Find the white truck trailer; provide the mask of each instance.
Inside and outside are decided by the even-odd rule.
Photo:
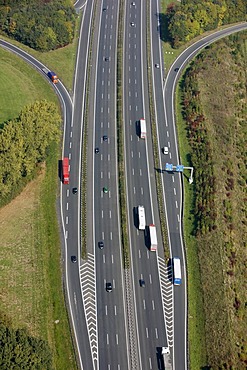
[[[138,212],[139,224],[139,229],[141,230],[145,230],[146,223],[145,216],[145,210],[144,206],[140,206],[139,204],[138,208]]]
[[[162,347],[162,353],[164,366],[164,370],[172,370],[172,363],[170,353],[169,347]]]
[[[149,225],[150,242],[150,251],[157,251],[157,236],[156,229],[155,225],[151,224],[153,225]]]
[[[145,119],[140,119],[140,138],[145,139],[146,137],[147,132],[146,127],[146,123]]]

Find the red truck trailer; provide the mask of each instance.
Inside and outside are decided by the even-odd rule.
[[[63,184],[69,184],[69,160],[66,156],[63,160],[62,170],[63,172]]]

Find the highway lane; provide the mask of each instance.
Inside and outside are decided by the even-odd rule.
[[[118,191],[117,162],[116,102],[116,84],[117,40],[118,12],[119,2],[103,1],[101,9],[101,14],[99,22],[99,34],[97,59],[95,95],[94,130],[94,147],[99,148],[99,153],[94,153],[93,173],[94,177],[93,198],[94,209],[93,218],[94,236],[93,240],[95,257],[96,275],[97,309],[98,355],[98,369],[129,369],[128,342],[125,312],[122,253],[121,248]],[[112,292],[106,292],[106,282],[112,282]],[[104,244],[104,248],[100,249],[98,244],[101,240]],[[104,187],[108,189],[107,193],[102,192]],[[105,134],[108,139],[103,140]]]
[[[154,174],[154,167],[151,148],[152,145],[148,107],[147,74],[145,39],[146,25],[144,21],[146,15],[144,4],[140,1],[135,1],[136,6],[130,2],[126,3],[126,7],[124,60],[124,110],[126,157],[126,168],[127,174],[126,178],[128,193],[131,250],[134,285],[135,305],[137,316],[137,324],[140,358],[140,369],[153,369],[157,368],[156,348],[167,345],[166,335],[158,269],[158,263],[156,253],[149,252],[144,232],[137,229],[137,217],[135,209],[139,205],[144,205],[146,216],[146,225],[153,223],[157,224],[159,242],[161,246],[161,240],[156,196],[154,191],[154,199],[151,195],[150,186],[155,187]],[[139,139],[137,126],[140,118],[147,118],[147,141]],[[141,289],[139,281],[142,277],[145,281],[146,287]],[[146,150],[149,145],[150,152]]]
[[[167,223],[168,227],[171,256],[177,256],[181,259],[182,267],[182,286],[178,287],[174,287],[174,342],[173,361],[174,369],[187,369],[187,319],[186,272],[184,250],[182,238],[181,222],[182,216],[182,190],[181,175],[177,173],[164,173],[163,175],[163,191],[167,213]],[[230,28],[229,31],[223,30],[204,39],[199,41],[191,47],[187,49],[175,62],[168,74],[164,89],[164,99],[162,103],[163,77],[163,73],[162,68],[153,72],[153,82],[156,105],[155,106],[160,150],[164,146],[169,146],[169,154],[165,156],[161,153],[160,158],[160,167],[164,169],[166,161],[174,165],[180,164],[177,146],[173,103],[174,90],[178,75],[174,68],[180,68],[188,62],[199,50],[217,37],[225,35],[229,33],[247,27],[238,25]],[[153,66],[159,60],[160,66],[163,66],[162,56],[160,53],[160,40],[157,36],[157,14],[160,12],[155,3],[152,3],[151,13],[150,17],[152,22],[152,46]]]

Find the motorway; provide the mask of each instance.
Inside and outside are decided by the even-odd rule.
[[[99,32],[95,34],[97,42],[94,46],[94,67],[95,79],[90,112],[93,105],[92,129],[88,139],[91,144],[89,158],[91,176],[88,180],[92,195],[89,204],[93,208],[87,213],[92,216],[86,221],[91,225],[89,238],[89,261],[83,261],[80,257],[81,246],[80,233],[81,217],[85,217],[80,208],[80,195],[72,195],[71,188],[77,186],[80,190],[81,147],[84,118],[84,102],[89,42],[88,37],[92,19],[92,1],[85,4],[79,43],[73,97],[73,102],[61,81],[54,87],[60,99],[64,114],[64,130],[63,155],[70,157],[70,169],[71,185],[61,185],[61,211],[64,239],[65,277],[71,321],[78,354],[78,363],[82,369],[130,369],[129,349],[125,305],[125,298],[121,253],[117,179],[116,130],[116,46],[118,3],[110,4],[105,0],[101,6],[107,10],[98,12]],[[140,204],[145,206],[147,224],[156,223],[159,243],[161,247],[161,239],[155,186],[149,114],[148,108],[146,49],[144,40],[146,12],[143,2],[139,0],[134,7],[130,2],[126,2],[125,16],[124,67],[124,103],[126,178],[128,197],[128,208],[130,247],[132,259],[131,271],[133,279],[134,315],[137,333],[137,369],[157,369],[156,347],[169,345],[173,356],[173,369],[187,369],[187,327],[186,272],[181,226],[182,212],[182,174],[162,173],[164,204],[166,211],[171,256],[179,256],[182,262],[183,282],[182,286],[173,288],[169,282],[163,262],[163,252],[160,246],[157,254],[149,252],[146,243],[145,234],[137,230],[134,209]],[[154,90],[156,119],[160,148],[165,145],[169,146],[168,162],[175,164],[179,163],[174,114],[174,90],[179,74],[191,58],[201,49],[219,38],[247,28],[246,23],[229,27],[206,37],[186,49],[177,59],[163,82],[164,76],[162,69],[152,68]],[[150,10],[152,57],[152,65],[158,62],[162,66],[162,60],[159,35],[157,31],[159,10],[158,3],[152,2]],[[6,41],[0,40],[0,45],[22,57],[46,77],[42,71],[45,66],[34,58]],[[148,139],[144,141],[137,136],[136,121],[144,117],[148,122]],[[169,334],[165,299],[173,296],[173,333]],[[107,281],[113,282],[113,291],[107,293],[104,286]],[[161,153],[160,158],[160,168],[164,168],[167,159]],[[97,244],[100,239],[106,244],[104,250],[99,250]],[[70,259],[72,254],[78,256],[78,264],[72,264]],[[139,287],[139,278],[145,278],[146,288]],[[108,142],[102,142],[102,135],[108,135]],[[110,189],[107,194],[103,194],[103,185]],[[99,147],[100,153],[96,155],[94,151],[95,146]],[[168,283],[168,290],[164,290],[161,286]],[[179,68],[179,73],[175,72],[174,68]],[[129,26],[132,21],[136,26]]]

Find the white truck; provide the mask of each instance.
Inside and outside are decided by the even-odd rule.
[[[155,225],[151,224],[153,225],[149,225],[150,242],[150,251],[157,251],[157,236],[156,229]]]
[[[146,137],[147,132],[146,127],[146,123],[145,119],[140,119],[140,138],[145,139]]]
[[[170,353],[169,347],[162,347],[162,351],[161,353],[163,357],[163,360],[164,370],[172,370],[172,363]]]
[[[139,223],[139,227],[137,227],[141,230],[145,230],[146,223],[145,216],[145,210],[144,206],[140,206],[139,204],[138,209],[138,213]]]

